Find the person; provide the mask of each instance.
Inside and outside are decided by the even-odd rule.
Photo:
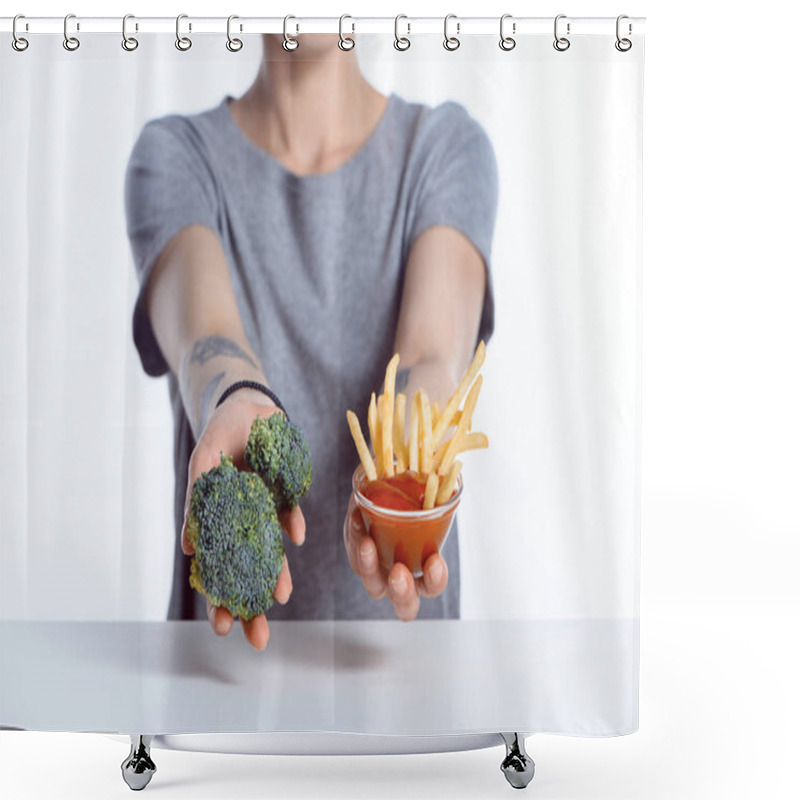
[[[337,34],[304,34],[295,53],[283,50],[281,36],[263,35],[265,54],[253,83],[243,95],[196,114],[162,116],[145,123],[130,154],[124,183],[127,230],[140,287],[133,312],[133,338],[146,374],[167,375],[174,421],[176,551],[168,619],[208,618],[216,634],[226,635],[234,622],[228,609],[214,607],[188,584],[191,545],[183,528],[192,484],[201,473],[219,463],[221,450],[240,464],[252,419],[280,412],[273,398],[279,397],[291,419],[302,427],[311,448],[314,482],[302,505],[280,519],[290,542],[270,611],[242,624],[248,641],[259,650],[267,645],[270,619],[372,619],[459,618],[458,525],[454,526],[442,553],[429,556],[419,579],[400,563],[385,571],[353,501],[351,478],[358,459],[345,418],[349,407],[364,421],[370,393],[380,391],[386,365],[394,352],[401,354],[396,389],[412,396],[423,386],[433,402],[446,403],[482,339],[489,341],[494,325],[490,254],[497,209],[497,165],[492,145],[482,126],[460,104],[450,100],[433,107],[376,91],[361,73],[355,53],[339,50]],[[219,401],[228,388],[244,380],[260,388],[240,388]]]

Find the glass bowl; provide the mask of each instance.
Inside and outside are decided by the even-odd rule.
[[[381,564],[388,572],[396,562],[404,563],[416,578],[422,576],[424,563],[431,554],[440,552],[450,531],[456,510],[460,502],[463,486],[462,475],[458,476],[455,493],[445,504],[427,510],[411,511],[396,510],[376,505],[362,494],[368,482],[363,467],[360,463],[353,474],[352,484],[356,503],[361,512],[368,533],[375,542]]]

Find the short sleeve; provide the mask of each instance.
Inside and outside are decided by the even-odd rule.
[[[183,117],[172,116],[150,121],[143,128],[132,150],[126,170],[124,194],[127,231],[139,284],[139,289],[133,313],[133,338],[145,372],[153,376],[164,375],[169,368],[155,337],[146,307],[146,288],[151,273],[160,253],[173,236],[186,226],[201,223],[218,233],[218,216],[213,181],[197,142],[197,135]]]
[[[458,103],[448,101],[435,108],[430,114],[431,124],[426,137],[427,152],[413,209],[408,248],[428,228],[434,225],[447,225],[459,230],[471,241],[483,259],[486,270],[486,288],[478,338],[488,342],[494,329],[494,297],[491,254],[498,202],[498,170],[493,146],[483,127]]]

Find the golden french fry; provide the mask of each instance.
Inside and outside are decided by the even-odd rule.
[[[377,479],[377,474],[375,465],[370,453],[359,422],[355,413],[348,409],[346,414],[351,433],[355,442],[358,453],[366,475],[369,481],[373,481]]]
[[[400,393],[396,395],[395,408],[394,431],[394,445],[395,457],[397,462],[396,471],[398,474],[406,471],[407,465],[407,454],[404,441],[405,433],[405,414],[407,399],[405,394]]]
[[[439,476],[435,473],[430,473],[427,479],[423,504],[423,510],[431,509],[434,507],[437,495],[439,484]]]
[[[436,501],[436,505],[441,505],[449,500],[455,488],[458,476],[462,466],[461,461],[455,460],[451,467],[442,481],[437,492]]]
[[[433,447],[438,446],[446,429],[451,425],[451,421],[467,390],[483,364],[485,357],[485,344],[482,339],[476,350],[473,360],[441,414],[433,430]]]
[[[437,421],[440,415],[440,405],[436,402],[431,403],[431,412],[432,426],[435,427]]]
[[[385,401],[381,418],[382,428],[382,454],[385,474],[389,477],[394,475],[393,433],[394,429],[393,423],[395,396],[395,385],[396,373],[400,358],[396,352],[387,365],[384,384],[384,395]]]
[[[479,432],[472,432],[466,434],[463,438],[462,443],[458,450],[459,453],[471,450],[488,448],[489,444],[488,438],[485,433]]]
[[[383,457],[382,436],[382,428],[383,410],[385,399],[382,393],[378,398],[376,405],[375,422],[375,439],[373,444],[373,448],[375,455],[376,467],[379,477],[383,477],[386,475]]]
[[[463,409],[461,418],[455,432],[448,445],[441,463],[439,469],[446,473],[450,468],[452,464],[467,430],[471,423],[471,419],[480,390],[482,383],[482,376],[479,375],[469,392]]]
[[[408,447],[408,469],[417,472],[419,468],[419,391],[418,391],[411,403],[410,420],[409,424],[410,428]]]
[[[456,448],[456,455],[467,451],[488,448],[489,444],[486,434],[478,432],[464,434]],[[444,457],[451,440],[446,440],[435,450],[434,457],[433,468],[438,474],[443,475],[445,471],[442,467]]]
[[[424,389],[420,389],[420,414],[422,425],[420,449],[420,460],[419,467],[420,471],[426,474],[433,471],[433,453],[432,432],[431,411],[429,399]]]
[[[432,470],[440,474],[444,474],[441,466],[443,459],[451,440],[446,438],[434,451],[432,465]]]
[[[373,452],[377,453],[378,446],[377,427],[377,406],[375,393],[371,393],[370,403],[368,409],[368,425]]]

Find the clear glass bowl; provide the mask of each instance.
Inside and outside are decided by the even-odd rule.
[[[397,562],[405,564],[416,578],[422,576],[424,563],[430,555],[441,551],[448,536],[463,489],[463,479],[459,473],[455,492],[446,503],[428,510],[412,511],[401,511],[378,506],[366,498],[362,493],[368,482],[363,467],[360,463],[353,475],[352,484],[356,504],[361,511],[368,533],[376,544],[381,564],[388,571]]]

